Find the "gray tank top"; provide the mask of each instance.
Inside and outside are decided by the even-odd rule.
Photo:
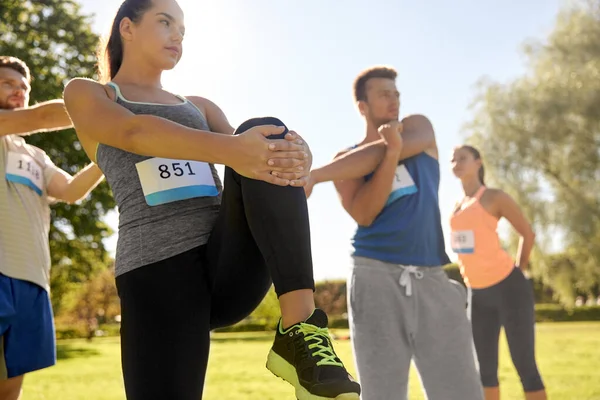
[[[119,213],[119,225],[115,267],[117,276],[146,265],[170,258],[207,242],[219,212],[222,188],[221,182],[214,165],[186,160],[169,160],[137,155],[101,143],[97,148],[96,159],[110,186],[117,204]],[[133,113],[158,116],[191,128],[210,131],[206,118],[194,104],[181,96],[182,103],[170,105],[134,102],[124,99],[117,84],[109,83],[116,91],[116,102]]]

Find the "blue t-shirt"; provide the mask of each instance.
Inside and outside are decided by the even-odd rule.
[[[392,191],[386,205],[371,225],[367,227],[359,226],[352,241],[355,250],[354,255],[402,265],[427,266],[442,266],[450,262],[445,250],[438,196],[440,177],[439,161],[424,152],[401,161],[398,165]],[[364,179],[371,179],[372,173]]]

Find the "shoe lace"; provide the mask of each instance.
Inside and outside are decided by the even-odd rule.
[[[332,347],[331,348],[329,332],[327,328],[321,328],[311,324],[301,323],[296,333],[303,333],[305,342],[311,342],[308,346],[309,350],[318,349],[312,353],[312,356],[322,358],[317,362],[317,366],[327,365],[334,366],[343,367],[343,364],[339,360]]]

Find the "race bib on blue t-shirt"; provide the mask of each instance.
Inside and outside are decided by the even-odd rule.
[[[27,186],[35,192],[38,196],[42,196],[44,189],[44,177],[42,167],[36,162],[34,158],[29,155],[15,152],[8,152],[6,171],[6,180],[13,183]]]
[[[137,169],[144,195],[148,205],[153,206],[199,197],[215,196],[219,194],[210,166],[204,162],[158,158],[152,158],[136,164]]]
[[[386,205],[388,205],[393,202],[404,196],[412,194],[417,193],[418,189],[415,183],[406,167],[402,164],[397,166],[395,174],[391,192]]]
[[[454,252],[458,254],[470,254],[474,253],[475,241],[474,232],[471,230],[466,230],[462,231],[456,231],[452,232],[451,237],[451,246]]]

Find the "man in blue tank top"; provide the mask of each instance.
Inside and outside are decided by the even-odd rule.
[[[434,400],[478,400],[483,398],[472,348],[472,335],[465,311],[465,292],[449,281],[441,266],[450,263],[445,250],[438,199],[440,176],[437,147],[433,128],[429,120],[421,115],[411,115],[399,121],[400,95],[396,87],[396,70],[385,67],[375,67],[364,71],[354,81],[354,94],[359,110],[366,123],[366,136],[360,144],[339,153],[331,164],[311,171],[311,184],[307,188],[307,196],[315,183],[333,181],[345,209],[358,224],[352,243],[354,264],[348,284],[348,304],[351,333],[363,400],[407,399],[410,361],[415,361],[427,398]]]

